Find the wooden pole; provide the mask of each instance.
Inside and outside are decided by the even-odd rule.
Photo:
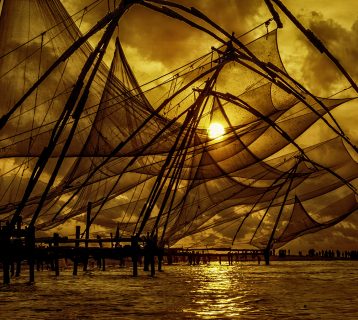
[[[22,257],[18,256],[16,262],[16,264],[15,277],[19,277],[21,272],[21,258]]]
[[[101,270],[105,271],[105,258],[102,258],[101,250],[99,250],[98,265],[99,269],[103,269]],[[99,235],[97,235],[98,243],[100,248],[103,248],[103,243],[101,239],[101,236]]]
[[[102,259],[102,271],[105,271],[106,269],[106,264],[104,256]]]
[[[15,277],[19,277],[21,272],[21,249],[22,243],[19,234],[19,239],[17,239],[16,252],[16,258],[15,260],[16,264],[15,273]],[[18,218],[16,228],[20,235],[22,223],[22,218],[21,214]]]
[[[91,216],[92,202],[88,202],[87,209],[86,221],[86,225],[85,240],[86,238],[85,246],[86,250],[85,255],[83,269],[83,271],[87,271],[88,265],[88,258],[89,260],[88,251],[88,242],[90,234]]]
[[[6,284],[10,284],[10,271],[9,260],[8,262],[7,257],[4,257],[3,262],[3,284],[8,285]]]
[[[144,248],[144,264],[143,271],[149,271],[150,259],[150,240],[149,233],[147,233],[146,240],[145,238],[146,242]]]
[[[163,248],[158,248],[158,271],[161,272],[162,270],[162,266],[163,254],[163,250],[164,252]]]
[[[134,236],[132,236],[131,239],[132,255],[133,271],[133,275],[134,277],[138,276],[138,237]]]
[[[153,236],[148,236],[148,241],[147,239],[148,247],[148,253],[150,268],[151,276],[153,277],[155,274],[155,259],[156,245],[156,241],[155,241]]]
[[[27,235],[28,239],[27,243],[28,247],[28,254],[29,274],[29,282],[32,283],[35,281],[35,271],[34,273],[35,268],[34,264],[35,244],[35,228],[33,225],[29,225]]]
[[[59,239],[59,235],[58,233],[54,233],[53,235],[54,241],[54,256],[55,274],[57,276],[59,276],[59,262],[58,257]]]
[[[150,256],[150,262],[151,272],[151,276],[154,277],[155,275],[155,258],[154,253],[151,249]]]
[[[264,257],[265,261],[265,264],[268,265],[269,265],[270,257],[270,247],[269,249],[268,247],[264,249],[263,252]]]
[[[0,230],[0,243],[2,247],[2,254],[3,274],[3,284],[7,285],[8,284],[10,283],[10,276],[9,271],[10,273],[9,262],[10,243],[10,239],[9,228],[6,226]]]
[[[148,250],[149,249],[145,248],[144,255],[144,264],[143,271],[149,271],[149,255]]]
[[[13,260],[13,257],[11,257],[10,262],[10,273],[11,277],[14,277],[15,275],[15,264]]]
[[[77,240],[75,243],[74,264],[73,265],[73,275],[77,275],[78,265],[78,253],[79,243]],[[76,240],[80,239],[80,226],[76,226]]]

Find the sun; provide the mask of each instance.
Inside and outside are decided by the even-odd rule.
[[[224,126],[219,123],[211,123],[208,129],[207,128],[209,138],[212,139],[216,139],[224,135],[225,131]]]

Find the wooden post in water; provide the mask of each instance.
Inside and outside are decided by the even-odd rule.
[[[5,285],[10,283],[10,273],[9,275],[10,269],[9,259],[10,245],[10,237],[9,230],[7,226],[4,226],[0,231],[0,244],[2,247],[2,255],[3,275],[3,284],[6,284]]]
[[[152,236],[151,235],[148,241],[149,253],[149,255],[151,276],[153,277],[155,274],[155,254],[157,250],[157,245],[156,238]]]
[[[143,271],[149,271],[150,257],[150,242],[149,233],[147,233],[147,235],[145,239],[146,241],[144,248],[144,266]]]
[[[155,256],[153,251],[151,251],[150,256],[150,262],[151,272],[151,276],[154,277],[155,275]]]
[[[76,241],[75,244],[74,260],[73,269],[73,275],[77,275],[78,263],[78,255],[79,241]],[[76,226],[76,240],[79,240],[80,238],[80,226]]]
[[[265,261],[265,264],[268,265],[269,265],[270,255],[270,248],[268,247],[264,249],[263,253]]]
[[[102,259],[102,271],[105,271],[106,269],[106,264],[104,256]]]
[[[10,267],[8,259],[9,258],[4,256],[3,261],[3,284],[5,284],[5,285],[10,283]],[[7,254],[6,252],[5,254]]]
[[[133,266],[133,275],[135,278],[138,274],[138,237],[136,236],[132,236],[131,239],[132,260]]]
[[[86,225],[85,240],[86,238],[85,247],[85,255],[83,267],[83,271],[87,271],[88,265],[88,261],[89,257],[88,252],[88,243],[90,232],[91,216],[92,202],[88,202],[87,209],[86,221]]]
[[[99,269],[102,269],[102,271],[105,271],[105,258],[102,258],[102,254],[100,249],[99,251],[98,264]],[[103,248],[103,244],[101,238],[101,236],[99,235],[97,235],[98,243],[100,248]]]
[[[59,235],[58,233],[54,233],[53,235],[54,245],[54,257],[55,275],[58,276],[59,276],[59,261],[58,257],[59,241]]]
[[[27,248],[28,254],[29,274],[29,282],[32,283],[35,281],[35,267],[34,263],[35,259],[34,260],[35,250],[35,227],[31,225],[30,225],[27,230]]]
[[[10,273],[11,277],[14,277],[15,275],[15,264],[13,260],[13,256],[10,260]]]
[[[144,264],[143,271],[149,271],[149,257],[148,250],[149,249],[145,248],[144,253]]]
[[[160,247],[157,248],[158,254],[158,271],[161,272],[162,270],[162,264],[164,252],[164,248]]]
[[[16,264],[15,277],[19,277],[21,272],[21,257],[19,257],[21,256],[17,257]]]
[[[18,217],[17,224],[17,230],[19,238],[17,241],[16,250],[16,260],[15,258],[16,264],[15,273],[15,277],[19,277],[21,272],[21,249],[22,245],[21,236],[22,216],[21,215]]]

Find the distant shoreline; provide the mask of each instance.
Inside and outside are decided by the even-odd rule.
[[[358,261],[358,259],[347,258],[343,257],[332,257],[312,256],[306,256],[292,255],[288,255],[284,257],[274,256],[270,256],[270,260],[273,261],[332,261],[330,260],[339,261],[337,260],[346,261],[354,261],[354,260]]]

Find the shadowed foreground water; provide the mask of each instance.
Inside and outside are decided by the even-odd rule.
[[[70,269],[62,272],[59,278],[46,271],[36,273],[36,283],[32,285],[25,284],[27,274],[23,274],[18,280],[12,280],[11,286],[0,286],[0,319],[129,319],[291,319],[358,319],[358,261],[322,261],[278,262],[274,261],[269,267],[252,263],[240,263],[230,266],[217,264],[194,266],[165,266],[164,271],[152,278],[142,271],[137,278],[130,277],[130,268],[113,268],[104,272],[93,271],[73,277]]]

